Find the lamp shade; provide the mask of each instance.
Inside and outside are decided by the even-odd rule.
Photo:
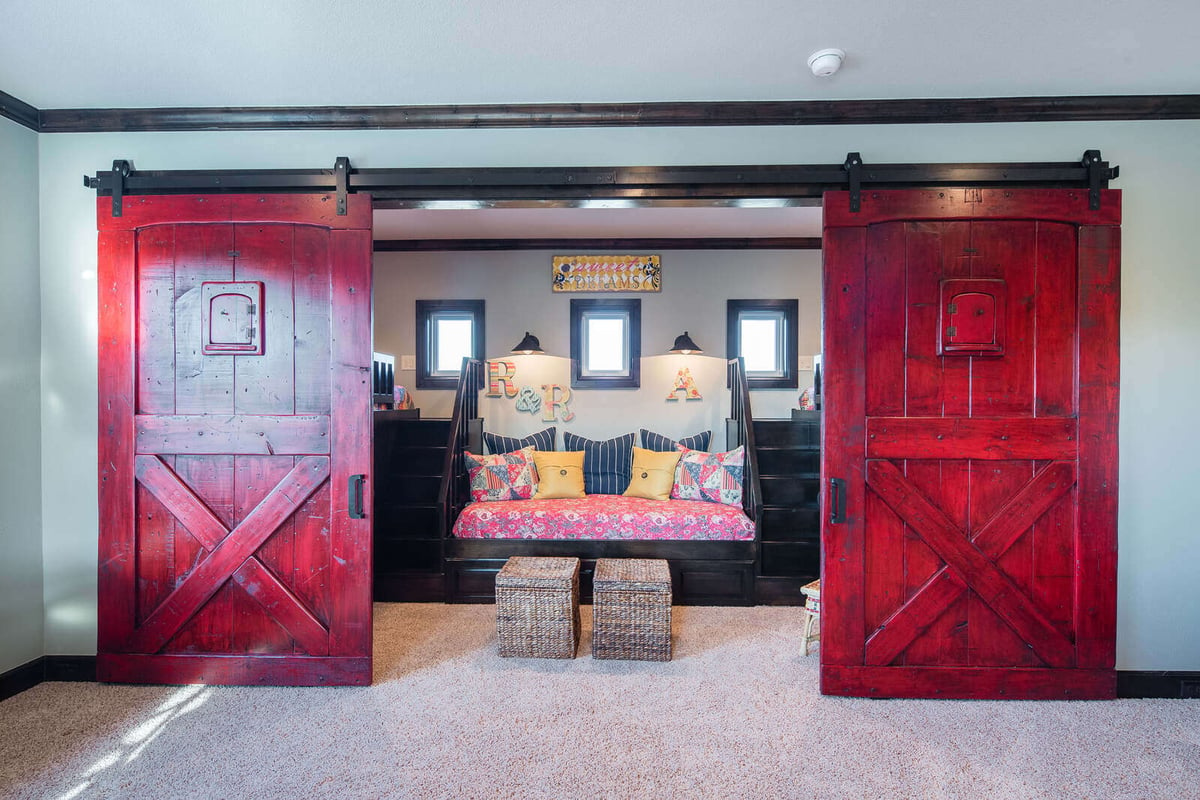
[[[526,331],[523,339],[510,351],[515,354],[544,354],[537,337]]]
[[[690,337],[686,330],[681,336],[676,337],[673,347],[668,351],[672,353],[684,354],[703,353],[703,351]]]

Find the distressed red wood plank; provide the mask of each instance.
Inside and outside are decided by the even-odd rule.
[[[136,253],[134,233],[125,231],[101,232],[98,242],[98,422],[99,430],[98,453],[99,548],[98,559],[98,648],[100,652],[115,652],[134,629],[136,613],[135,506],[135,483],[132,440],[135,387],[135,265]],[[103,209],[104,199],[98,199],[98,208]]]
[[[1074,270],[1068,267],[1075,262],[1076,246],[1076,231],[1074,226],[1054,223],[1038,222],[1035,309],[1036,313],[1035,417],[1072,416],[1076,411],[1074,384],[1075,376],[1077,311],[1077,290]]]
[[[371,658],[367,656],[337,658],[288,655],[195,655],[189,654],[133,655],[101,654],[97,660],[97,677],[102,682],[145,684],[183,684],[307,686],[370,685],[372,677]]]
[[[961,596],[966,587],[962,580],[954,574],[943,568],[936,573],[909,601],[902,606],[873,633],[866,643],[864,664],[882,666],[892,663],[911,645],[937,622],[944,611]]]
[[[905,527],[903,521],[874,493],[866,492],[864,511],[866,523],[870,528],[870,534],[864,541],[864,623],[866,631],[873,631],[886,621],[906,601],[906,570],[896,568],[898,564],[903,562],[905,550]]]
[[[1077,422],[1068,418],[1032,418],[887,417],[867,419],[867,458],[901,459],[905,458],[1015,460],[1032,459],[1075,460],[1078,450]]]
[[[274,619],[244,591],[234,590],[231,597],[231,652],[286,654],[296,652],[295,642],[280,620]],[[235,458],[235,514],[244,521],[249,518],[275,487],[285,483],[298,462],[291,457],[239,456]],[[292,521],[294,511],[279,522],[255,551],[255,556],[273,570],[288,571],[291,567]],[[298,499],[293,505],[297,511],[303,501]]]
[[[943,408],[943,363],[936,353],[938,318],[938,284],[943,275],[942,252],[942,236],[944,225],[931,223],[890,223],[891,227],[902,227],[905,232],[905,254],[906,270],[904,282],[906,326],[903,342],[905,382],[890,387],[891,391],[903,395],[904,414],[912,416],[940,416]],[[894,291],[900,287],[882,287]]]
[[[347,215],[338,216],[336,212],[336,196],[329,194],[292,194],[240,195],[209,194],[205,195],[132,195],[124,197],[122,217],[112,217],[112,198],[97,198],[97,222],[99,230],[129,230],[158,224],[227,222],[232,220],[252,222],[293,222],[335,229],[371,229],[371,197],[366,194],[352,194],[347,197]]]
[[[137,594],[137,624],[141,623],[162,601],[174,588],[174,558],[175,518],[144,486],[138,486],[135,499],[137,504],[135,517],[137,528],[135,535],[137,574],[136,590]]]
[[[1005,329],[1005,351],[1002,357],[975,357],[971,359],[971,417],[1033,416],[1034,372],[1035,297],[1038,291],[1034,281],[1034,265],[1036,261],[1036,223],[1029,221],[973,221],[971,247],[978,252],[971,260],[972,277],[1004,279],[1007,294],[1006,313],[999,322]],[[962,356],[948,356],[947,360],[960,360]]]
[[[354,229],[370,231],[372,224],[372,202],[369,194],[355,193],[347,196],[346,214],[338,216],[336,196],[331,194],[232,195],[231,211],[235,220],[251,222],[287,222],[311,225],[334,230]]]
[[[331,498],[330,484],[326,483],[311,496],[294,516],[293,574],[290,584],[297,595],[303,599],[317,618],[327,625],[330,618],[331,599],[329,581],[330,551],[330,520]]]
[[[940,311],[940,282],[942,278],[970,278],[974,273],[974,266],[977,256],[974,246],[975,222],[954,221],[936,223],[940,233],[942,274],[933,276],[937,287],[930,286],[929,294],[923,296],[923,302],[928,303],[930,316],[934,318],[935,332],[933,338],[916,344],[929,354],[936,354],[936,341],[941,322]],[[939,357],[942,402],[941,415],[948,417],[966,417],[972,415],[972,378],[973,358]],[[920,416],[921,414],[910,408],[907,416]],[[915,345],[910,341],[910,348]]]
[[[1020,536],[1070,493],[1075,481],[1073,463],[1059,462],[1048,466],[1011,497],[976,534],[974,542],[987,558],[995,560],[1004,555]],[[915,593],[907,603],[896,611],[872,637],[867,644],[867,663],[877,665],[889,664],[956,601],[967,586],[943,566]],[[957,592],[951,592],[951,587],[957,587]]]
[[[145,623],[130,638],[128,645],[130,651],[140,653],[154,653],[212,596],[231,575],[317,487],[329,477],[329,459],[321,457],[305,457],[282,483],[274,488],[249,516],[242,521],[182,583]]]
[[[902,517],[919,532],[930,546],[988,606],[1001,615],[1050,666],[1069,667],[1074,659],[1074,647],[993,563],[970,542],[945,514],[928,502],[889,461],[867,461],[868,485],[875,491]]]
[[[237,525],[234,506],[234,458],[230,456],[181,456],[175,456],[175,473],[184,484],[197,495],[227,530]],[[164,652],[229,652],[229,634],[233,589],[227,585],[217,592],[183,627],[164,647]],[[202,563],[209,551],[183,526],[178,525],[175,545],[176,567],[176,588]]]
[[[330,300],[329,233],[325,229],[308,226],[296,226],[294,236],[293,266],[295,293],[295,409],[297,414],[329,414],[331,385],[330,362]]]
[[[866,412],[868,416],[899,416],[904,414],[905,354],[903,345],[905,334],[905,306],[895,300],[894,287],[905,285],[905,228],[901,223],[869,227],[866,263],[866,308],[871,309],[865,320],[865,334],[867,341],[892,341],[893,346],[868,349],[866,353]]]
[[[978,531],[973,542],[1018,588],[1025,596],[1032,598],[1030,541],[1026,534],[1036,518],[1020,520],[1026,525],[1001,543],[1009,546],[989,551],[978,539],[988,520],[997,520],[997,511],[1034,482],[1032,461],[979,461],[972,461],[970,475],[962,482],[970,491],[971,513],[967,530]],[[967,599],[968,606],[969,666],[1045,666],[995,611],[976,595],[970,594]]]
[[[1111,669],[1115,663],[1119,408],[1120,358],[1120,234],[1119,228],[1086,226],[1079,229],[1079,289],[1080,349],[1078,379],[1080,429],[1079,501],[1075,551],[1077,560],[1075,618],[1079,663],[1084,666]]]
[[[222,522],[193,491],[180,480],[164,463],[154,456],[138,455],[135,462],[137,479],[207,550],[212,550],[227,536],[228,530]]]
[[[849,212],[849,192],[827,192],[824,197],[825,228],[868,225],[897,220],[1034,219],[1092,225],[1115,225],[1120,223],[1120,190],[1101,190],[1101,209],[1094,211],[1089,209],[1088,192],[1056,189],[920,189],[922,190],[863,191],[860,212]]]
[[[855,667],[839,665],[821,668],[821,692],[825,694],[860,697],[874,697],[948,699],[1096,700],[1116,699],[1116,674],[1110,670],[1058,669],[1009,667],[1001,668],[973,667]]]
[[[170,414],[175,412],[174,287],[175,226],[163,225],[137,233],[138,272],[137,281],[137,374],[138,396],[136,407],[140,413]]]
[[[1032,598],[1061,632],[1073,638],[1075,633],[1074,625],[1075,541],[1076,493],[1073,488],[1035,524],[1033,532],[1033,551],[1034,573]]]
[[[138,415],[135,420],[138,454],[221,454],[256,455],[321,455],[329,453],[329,435],[330,421],[328,416],[212,415]]]
[[[328,655],[328,631],[297,596],[290,591],[274,574],[255,559],[249,559],[233,576],[235,581],[255,600],[260,603],[269,616],[277,620],[309,655]]]
[[[903,654],[902,664],[910,666],[929,665],[966,665],[968,656],[967,604],[965,596],[953,600],[939,615],[935,615],[921,634],[915,636]],[[943,462],[910,459],[904,463],[903,475],[957,526],[965,530],[968,520],[967,461]],[[914,597],[944,566],[944,562],[922,537],[921,531],[906,523],[904,567],[907,600]]]
[[[331,310],[333,337],[331,344],[333,426],[331,452],[331,549],[329,569],[330,591],[333,603],[330,613],[330,654],[338,657],[371,653],[372,621],[371,585],[372,565],[372,519],[369,511],[364,519],[349,518],[348,478],[355,474],[371,475],[372,455],[371,377],[372,361],[371,297],[372,285],[372,242],[369,230],[356,231],[335,231],[330,234],[331,271],[332,275]],[[372,509],[373,480],[366,480],[363,490],[364,509]]]
[[[234,408],[238,414],[295,414],[294,355],[293,255],[293,225],[257,225],[237,224],[234,231],[235,249],[234,277],[238,281],[261,281],[264,285],[263,320],[265,352],[255,357],[234,357]]]
[[[175,414],[232,414],[234,410],[232,387],[234,357],[229,355],[207,356],[202,353],[203,337],[201,307],[201,284],[206,281],[230,281],[233,277],[233,227],[229,225],[180,225],[176,226],[175,245],[177,264],[175,286],[175,349],[176,393]]]

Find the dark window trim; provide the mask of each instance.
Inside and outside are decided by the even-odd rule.
[[[783,377],[757,378],[747,375],[747,385],[749,389],[795,389],[799,386],[798,369],[798,325],[799,319],[797,299],[729,299],[727,303],[727,357],[731,359],[739,357],[740,345],[739,317],[742,311],[766,311],[783,312],[786,326],[784,337],[785,352],[784,357],[785,374]]]
[[[570,304],[571,388],[587,389],[640,388],[640,346],[641,342],[640,299],[624,299],[612,298],[582,299],[572,298]],[[630,359],[629,376],[586,376],[582,374],[582,341],[581,328],[584,312],[610,310],[625,312],[629,315],[629,353]]]
[[[454,390],[458,384],[459,376],[445,377],[430,375],[431,367],[430,338],[430,319],[433,314],[440,311],[464,311],[472,314],[475,321],[472,359],[483,360],[485,351],[485,300],[416,300],[416,376],[415,383],[417,388]]]

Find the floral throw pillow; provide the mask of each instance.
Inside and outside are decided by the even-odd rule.
[[[742,503],[742,489],[744,473],[744,448],[740,446],[728,452],[711,453],[688,449],[680,445],[681,457],[675,471],[675,482],[670,495],[672,499],[698,500],[738,506]]]
[[[531,446],[513,452],[494,455],[478,455],[463,451],[470,478],[471,502],[526,500],[532,497],[537,485],[537,475],[532,456],[535,449]]]

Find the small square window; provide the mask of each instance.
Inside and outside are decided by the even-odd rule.
[[[417,364],[416,387],[456,389],[463,358],[482,359],[484,350],[484,300],[416,300],[416,356]]]
[[[640,383],[640,300],[592,300],[572,299],[570,308],[571,320],[572,388],[611,388],[638,387]]]
[[[727,345],[729,358],[743,357],[748,387],[752,389],[779,388],[797,388],[798,300],[729,300],[727,307]]]

